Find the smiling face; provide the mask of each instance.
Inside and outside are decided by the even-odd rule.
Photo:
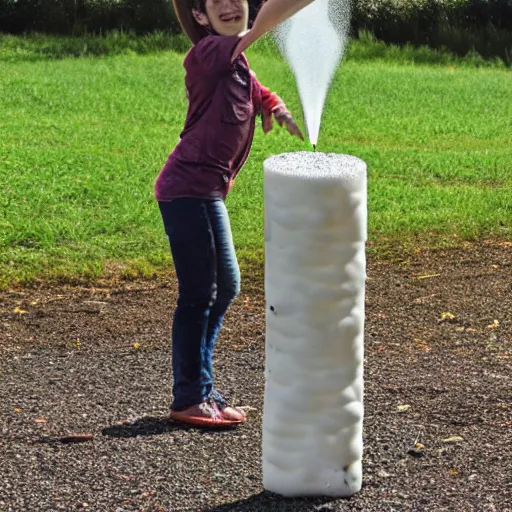
[[[214,31],[219,34],[225,36],[230,36],[242,34],[248,29],[248,23],[249,13],[248,0],[205,0],[204,5],[204,12],[194,9],[193,11],[194,17],[199,24],[203,26],[211,26]]]

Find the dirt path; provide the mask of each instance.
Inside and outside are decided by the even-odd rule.
[[[203,432],[170,425],[165,418],[170,399],[169,321],[176,291],[173,283],[134,283],[118,287],[46,289],[15,291],[0,296],[0,511],[235,511],[455,511],[512,511],[512,246],[484,243],[461,249],[420,253],[409,259],[390,262],[369,260],[367,292],[364,487],[361,492],[350,500],[286,500],[261,490],[261,416],[264,380],[264,301],[262,277],[245,276],[245,291],[231,310],[216,355],[218,387],[241,402],[259,408],[248,424],[233,432]],[[73,433],[94,434],[94,441],[63,444],[58,438]],[[425,447],[414,454],[415,441]]]

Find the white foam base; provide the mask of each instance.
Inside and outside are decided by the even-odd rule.
[[[366,164],[357,158],[345,155],[299,152],[271,157],[264,162],[266,263],[265,287],[266,293],[266,380],[263,425],[263,488],[285,496],[350,496],[360,490],[362,482],[363,364],[364,303],[366,273],[365,250],[367,217]]]

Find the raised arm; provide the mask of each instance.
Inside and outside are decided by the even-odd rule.
[[[258,39],[278,25],[286,20],[305,7],[310,4],[313,0],[267,0],[261,8],[257,16],[251,29],[243,36],[236,47],[232,57],[232,62],[246,49]]]

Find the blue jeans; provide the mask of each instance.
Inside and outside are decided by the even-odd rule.
[[[201,403],[213,394],[213,350],[227,309],[240,290],[240,273],[233,242],[228,214],[223,199],[206,200],[191,198],[179,198],[172,201],[159,203],[165,229],[170,245],[178,281],[179,295],[172,325],[173,410],[182,410],[192,405]]]

